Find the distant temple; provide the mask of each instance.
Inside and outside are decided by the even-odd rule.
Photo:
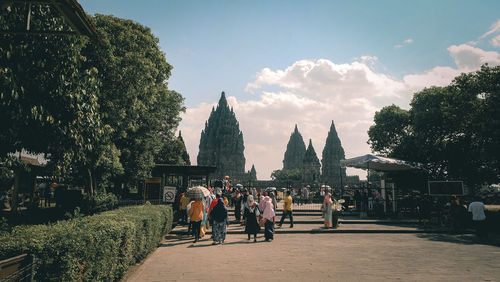
[[[306,148],[301,134],[298,130],[297,125],[295,125],[295,129],[291,135],[285,153],[283,163],[283,169],[286,170],[298,169],[302,169],[304,156],[306,152]]]
[[[204,131],[202,129],[197,160],[198,165],[205,166],[216,166],[217,169],[212,177],[221,179],[226,175],[230,176],[239,180],[246,180],[247,176],[245,172],[245,163],[243,134],[240,130],[238,121],[232,108],[230,109],[223,91],[216,109],[212,108],[212,111],[208,120],[205,124]],[[255,173],[255,168],[252,167]]]
[[[306,183],[314,183],[320,181],[320,171],[321,165],[312,144],[312,140],[310,138],[309,144],[303,159],[302,172],[302,180]]]
[[[345,159],[345,154],[343,149],[339,138],[333,120],[331,125],[322,154],[322,173],[321,177],[322,181],[326,183],[331,186],[340,186],[341,182],[345,184],[346,182],[346,169],[340,166],[340,160]]]

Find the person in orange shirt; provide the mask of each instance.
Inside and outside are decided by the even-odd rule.
[[[192,230],[195,237],[194,243],[198,242],[198,241],[200,237],[200,233],[201,223],[203,219],[203,215],[205,207],[203,202],[199,199],[195,199],[195,200],[191,205],[188,215],[190,217],[192,225]]]

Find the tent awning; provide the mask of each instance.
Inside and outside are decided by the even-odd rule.
[[[374,170],[379,171],[401,171],[416,170],[421,169],[420,164],[416,163],[390,158],[369,154],[365,155],[340,161],[341,165],[349,167]]]

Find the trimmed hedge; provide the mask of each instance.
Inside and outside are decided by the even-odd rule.
[[[164,234],[171,230],[173,214],[171,206],[162,205],[154,206],[148,203],[146,205],[125,207],[91,216],[63,221],[48,225],[21,226],[15,227],[10,235],[0,237],[0,260],[24,253],[34,254],[36,258],[35,265],[36,274],[34,278],[38,281],[83,281],[117,281],[122,277],[130,265],[143,259],[158,246]]]
[[[117,196],[112,193],[100,193],[90,197],[86,195],[84,196],[82,206],[82,211],[88,214],[92,214],[97,213],[115,209],[118,205],[118,200]]]

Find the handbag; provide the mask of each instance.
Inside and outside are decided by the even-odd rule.
[[[260,227],[264,227],[265,225],[266,219],[265,218],[261,218],[259,224]]]

